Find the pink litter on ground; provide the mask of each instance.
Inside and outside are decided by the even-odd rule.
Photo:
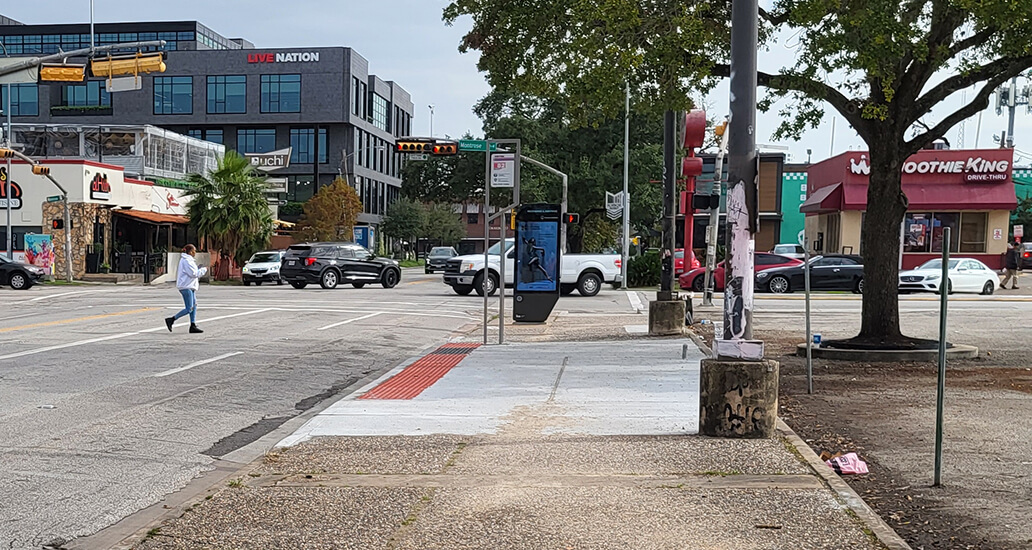
[[[847,453],[847,454],[827,460],[825,463],[840,475],[849,475],[868,474],[868,469],[867,464],[858,457],[857,453]]]

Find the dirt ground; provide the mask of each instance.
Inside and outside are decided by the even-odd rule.
[[[934,363],[873,364],[814,361],[814,393],[807,396],[805,360],[790,354],[803,337],[783,332],[760,333],[768,347],[768,356],[781,360],[781,415],[816,452],[857,452],[869,465],[870,473],[862,476],[845,476],[848,483],[916,550],[945,549],[1011,550],[1032,548],[1032,361],[1020,348],[1023,342],[1015,341],[1012,349],[1001,349],[972,360],[950,362],[948,367],[945,418],[942,487],[932,487],[935,431],[936,369]]]

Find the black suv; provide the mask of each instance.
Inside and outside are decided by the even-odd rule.
[[[355,243],[308,243],[289,246],[281,263],[280,276],[295,288],[301,289],[310,284],[318,283],[325,289],[333,289],[340,283],[349,283],[359,289],[369,283],[379,283],[385,288],[392,288],[400,282],[401,271],[396,260],[377,257],[367,249]]]

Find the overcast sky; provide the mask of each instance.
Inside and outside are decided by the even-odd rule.
[[[287,2],[264,0],[177,0],[173,2],[141,2],[137,0],[96,0],[95,11],[97,22],[172,20],[197,20],[225,36],[248,38],[260,48],[336,46],[350,46],[370,61],[370,71],[385,80],[394,80],[411,92],[416,108],[413,133],[429,134],[429,104],[435,105],[434,134],[458,136],[468,131],[481,134],[481,121],[472,113],[472,105],[489,91],[484,77],[476,71],[477,53],[460,54],[456,48],[471,22],[461,19],[453,28],[443,25],[440,14],[447,1],[437,0],[294,0]],[[34,2],[5,2],[1,14],[29,24],[88,22],[89,0],[41,0]],[[812,149],[814,161],[851,149],[864,149],[862,142],[840,117],[832,140],[831,108],[822,127],[807,133],[802,141],[778,144],[789,147],[795,162],[806,162],[806,149]],[[983,114],[979,146],[994,147],[993,136],[1006,128],[1006,116],[997,116],[992,107]],[[761,69],[772,71],[792,63],[793,51],[785,45],[777,45],[761,55]],[[1020,109],[1017,121],[1016,147],[1032,153],[1032,117]],[[770,136],[778,121],[776,110],[759,118],[758,142],[771,143]],[[727,89],[726,82],[705,99],[716,115],[727,111]],[[965,148],[974,148],[978,117],[971,118],[965,126]],[[959,145],[959,128],[954,128],[947,136],[956,149]],[[943,114],[936,112],[925,121],[933,125]],[[949,105],[955,107],[961,102],[959,93]],[[1032,159],[1031,153],[1021,161],[1027,165]]]

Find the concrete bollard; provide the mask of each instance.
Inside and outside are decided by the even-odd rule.
[[[701,363],[700,388],[700,418],[699,429],[701,435],[730,438],[768,438],[774,436],[778,407],[779,362],[769,360],[752,362],[703,359]]]
[[[664,301],[651,301],[649,304],[649,334],[653,336],[661,336],[682,335],[685,324],[685,314],[686,306],[684,300],[666,300]]]

